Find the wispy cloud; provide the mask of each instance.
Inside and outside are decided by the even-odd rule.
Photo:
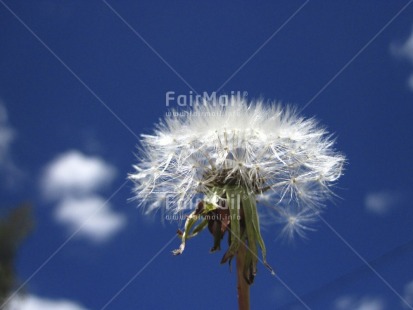
[[[390,45],[390,49],[393,55],[399,58],[408,60],[409,61],[413,64],[413,27],[410,35],[405,42],[401,43],[393,43]],[[411,74],[407,82],[407,83],[409,87],[413,92],[413,74]]]
[[[110,237],[117,231],[125,225],[125,217],[112,211],[109,203],[105,201],[102,197],[96,196],[90,196],[82,198],[65,198],[59,205],[56,210],[55,215],[56,220],[68,226],[71,232],[75,231],[80,227],[82,227],[77,236],[83,236],[91,239],[97,242],[101,242],[106,240]]]
[[[18,180],[22,175],[21,171],[15,164],[12,158],[11,153],[11,146],[16,137],[16,131],[10,126],[8,116],[7,110],[0,99],[0,178],[4,184],[8,187],[13,187]]]
[[[116,169],[102,159],[97,157],[87,156],[76,150],[71,150],[58,156],[49,163],[44,169],[41,180],[41,188],[45,198],[53,201],[57,204],[53,214],[56,221],[64,225],[70,233],[77,231],[77,236],[84,237],[95,242],[102,242],[107,240],[123,227],[126,223],[126,218],[121,214],[115,212],[111,207],[110,203],[104,198],[98,192],[111,184],[117,173]]]
[[[409,304],[413,307],[413,279],[412,281],[406,284],[404,288],[404,298],[407,302]],[[408,308],[406,304],[404,302],[403,305],[406,308]]]
[[[365,296],[365,297],[358,298],[351,296],[344,296],[339,298],[335,301],[334,308],[336,310],[385,310],[385,303],[383,299],[376,297],[369,297]]]
[[[11,310],[88,310],[84,307],[75,302],[68,300],[64,299],[56,300],[46,298],[42,298],[34,295],[29,295],[21,297],[15,298],[11,301],[9,308]]]
[[[403,199],[403,194],[397,191],[384,190],[382,191],[372,192],[368,193],[365,197],[365,209],[370,213],[384,216],[393,210],[402,203]]]
[[[4,158],[6,157],[9,151],[10,145],[14,138],[14,132],[10,127],[8,123],[8,116],[6,108],[0,103],[0,163],[4,163]]]

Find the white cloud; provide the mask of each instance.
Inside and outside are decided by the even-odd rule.
[[[8,123],[8,116],[7,111],[4,106],[0,103],[0,163],[3,163],[8,154],[11,142],[13,141],[15,135],[13,130],[10,127]]]
[[[88,309],[72,301],[64,299],[58,300],[54,300],[45,298],[41,298],[37,296],[31,295],[15,298],[11,301],[9,306],[9,310],[86,310]]]
[[[126,223],[126,219],[124,215],[114,212],[111,208],[110,204],[102,196],[97,194],[97,192],[112,182],[116,174],[116,169],[112,166],[100,158],[87,156],[76,150],[71,150],[60,155],[49,163],[44,170],[41,181],[41,185],[43,193],[47,199],[52,199],[57,203],[54,212],[54,219],[68,228],[69,233],[76,232],[77,236],[86,238],[95,242],[102,242],[108,239],[121,229]]]
[[[407,302],[408,303],[413,307],[413,281],[407,283],[404,288],[404,298]],[[406,304],[404,302],[403,305],[406,308],[408,308]]]
[[[367,297],[357,298],[349,296],[339,297],[335,302],[335,306],[334,309],[337,310],[385,310],[385,304],[383,300],[379,298],[375,297]]]
[[[408,39],[402,44],[393,43],[391,46],[391,50],[394,55],[400,57],[405,58],[409,60],[413,63],[413,28],[412,31]]]
[[[17,167],[12,159],[11,153],[10,151],[12,142],[15,140],[16,134],[15,130],[11,127],[9,123],[7,110],[0,100],[0,178],[2,179],[2,183],[9,187],[13,187],[16,183],[22,176],[22,172]]]
[[[396,207],[403,201],[403,195],[399,192],[395,191],[383,190],[385,191],[372,192],[367,194],[365,198],[365,207],[368,212],[379,215],[386,215]]]
[[[96,190],[110,183],[115,177],[116,171],[113,167],[106,163],[102,159],[95,157],[88,157],[77,151],[73,150],[65,153],[59,156],[46,167],[43,175],[42,184],[43,190],[45,195],[50,198],[57,198],[64,195],[85,194]]]
[[[99,242],[104,241],[107,239],[124,226],[126,221],[125,217],[112,211],[109,204],[102,198],[98,196],[90,196],[82,198],[66,198],[60,203],[55,211],[55,219],[60,222],[68,226],[71,232],[73,232],[81,228],[78,233],[78,236],[84,236],[94,241]]]
[[[412,31],[409,37],[405,42],[401,44],[399,43],[395,43],[391,44],[390,49],[393,55],[399,58],[405,59],[409,61],[413,64],[413,28]],[[411,75],[408,80],[407,83],[409,88],[413,91],[413,75]]]

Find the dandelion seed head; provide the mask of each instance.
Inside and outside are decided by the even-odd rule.
[[[282,210],[280,220],[284,224],[281,235],[287,237],[288,240],[293,240],[296,235],[301,236],[299,237],[305,238],[308,231],[315,230],[311,227],[317,219],[317,212],[313,212],[312,210],[306,209],[302,209],[302,210],[294,208],[292,209],[288,208]]]
[[[159,122],[152,134],[142,135],[138,161],[129,177],[134,183],[135,198],[149,211],[164,207],[170,212],[175,213],[188,209],[194,209],[193,198],[200,194],[207,194],[213,188],[228,185],[239,185],[256,194],[265,194],[265,201],[277,205],[296,206],[294,214],[287,210],[278,213],[283,220],[285,227],[283,231],[288,235],[292,232],[300,235],[306,230],[311,218],[322,208],[324,200],[332,196],[331,188],[342,174],[345,161],[345,157],[334,150],[334,139],[313,119],[308,119],[298,116],[294,108],[277,104],[265,104],[261,101],[248,102],[233,97],[225,107],[216,102],[196,104],[187,114],[172,113]],[[165,207],[164,200],[170,200],[174,203]]]

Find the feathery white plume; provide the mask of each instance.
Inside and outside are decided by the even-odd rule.
[[[250,192],[258,195],[264,193],[271,197],[270,202],[281,217],[285,217],[287,225],[285,230],[289,235],[295,227],[300,235],[303,229],[300,215],[306,222],[310,222],[311,215],[316,215],[322,206],[323,201],[332,195],[330,188],[342,174],[345,157],[333,149],[334,139],[313,119],[306,119],[297,115],[294,109],[277,104],[267,105],[261,101],[253,102],[232,98],[225,107],[216,102],[202,102],[195,105],[192,110],[185,112],[172,111],[156,127],[155,132],[151,135],[142,135],[142,147],[138,156],[139,163],[134,166],[135,172],[128,177],[136,184],[134,190],[136,197],[146,206],[148,211],[165,208],[174,213],[187,209],[194,209],[192,202],[194,196],[198,194],[208,195],[213,188],[230,184],[243,186]]]

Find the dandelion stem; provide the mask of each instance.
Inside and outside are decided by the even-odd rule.
[[[245,243],[241,242],[239,246],[238,251],[236,257],[237,277],[237,281],[238,299],[239,310],[250,310],[250,286],[247,282],[245,278],[245,271],[244,273],[245,268],[247,248]]]

